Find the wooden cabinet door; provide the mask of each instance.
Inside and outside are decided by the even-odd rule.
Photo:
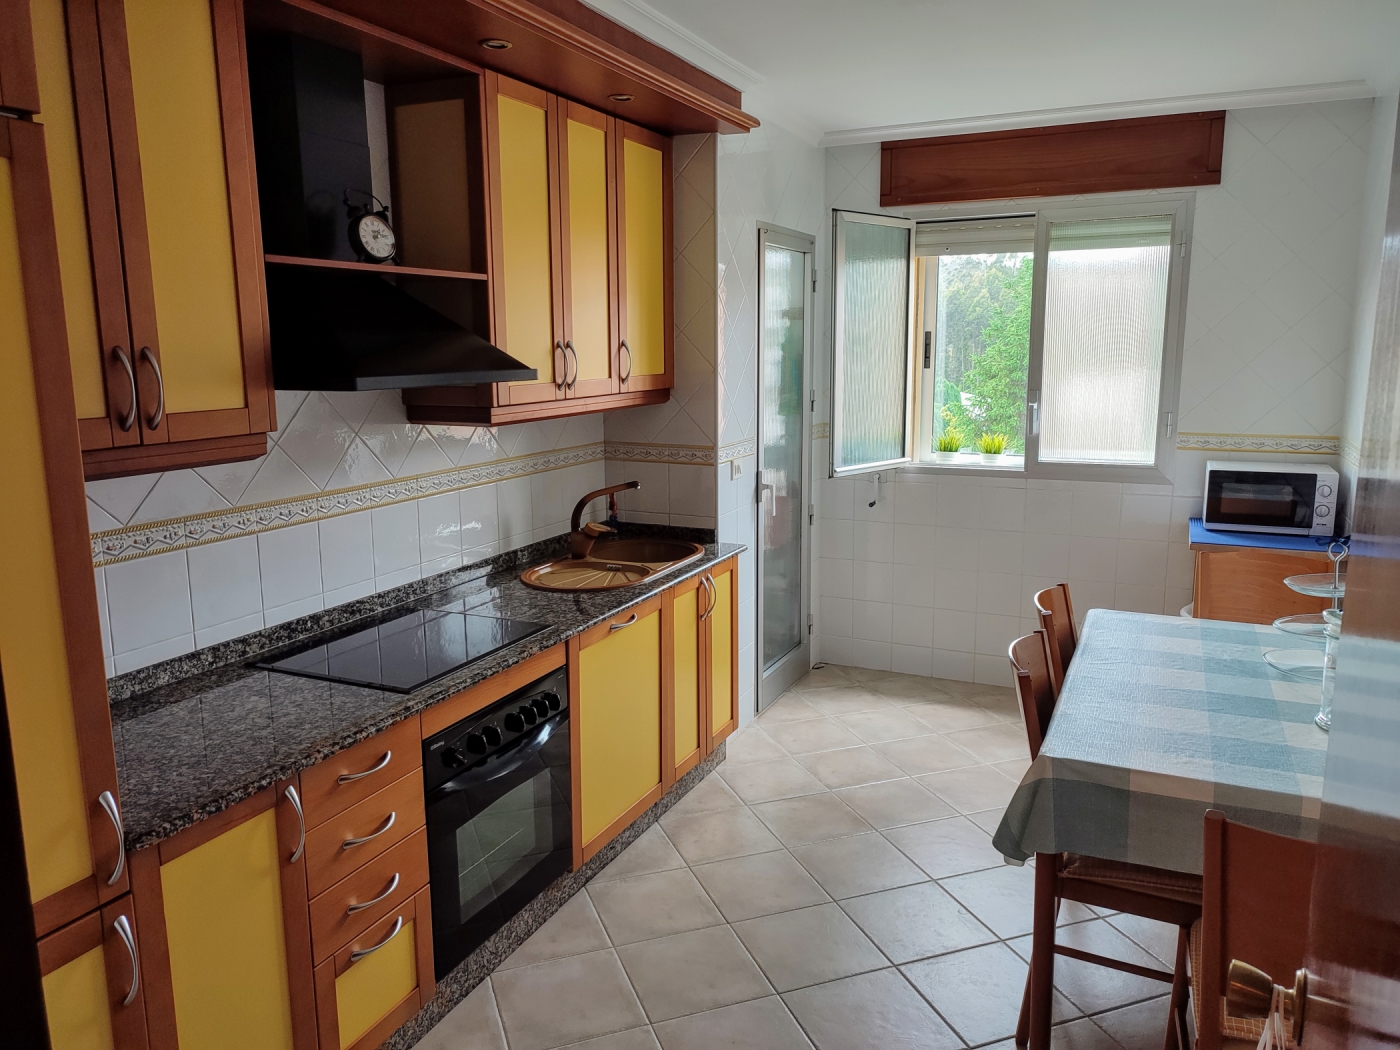
[[[0,411],[10,427],[4,467],[10,490],[0,509],[0,643],[28,875],[37,933],[45,935],[125,892],[127,883],[118,828],[101,801],[105,793],[115,815],[118,790],[97,607],[58,278],[59,262],[50,203],[44,127],[34,122],[0,118],[0,348]]]
[[[668,138],[618,120],[616,138],[618,275],[618,347],[621,391],[635,391],[673,387],[672,313],[671,144]]]
[[[568,641],[572,717],[574,850],[576,865],[586,861],[662,795],[662,709],[663,697],[661,599],[660,595]]]
[[[132,856],[133,890],[143,931],[141,957],[147,983],[147,1014],[153,1050],[226,1050],[255,1046],[267,1050],[312,1050],[317,1043],[304,853],[304,827],[290,794],[296,785],[285,782]]]
[[[148,1045],[141,971],[136,946],[138,935],[130,896],[125,896],[40,940],[38,947],[51,1050],[143,1050]]]
[[[605,396],[621,389],[616,374],[613,331],[616,327],[615,269],[616,259],[614,172],[615,126],[613,119],[570,101],[558,100],[561,242],[563,257],[561,291],[565,346],[570,371],[564,387],[567,398]]]
[[[709,590],[702,584],[703,576],[696,576],[665,592],[669,623],[665,638],[670,648],[669,670],[670,694],[665,710],[667,717],[664,730],[668,743],[666,773],[666,787],[683,776],[700,761],[707,748],[708,734],[706,730],[708,681],[708,670],[703,641],[704,627],[701,616],[709,601]]]
[[[709,685],[709,716],[707,753],[737,728],[738,683],[737,651],[737,561],[731,558],[709,574],[710,604],[704,613]]]
[[[558,156],[556,98],[538,89],[488,72],[485,76],[489,202],[492,215],[491,255],[492,259],[493,342],[520,362],[538,370],[538,380],[496,385],[498,402],[512,405],[554,400],[565,396],[566,365],[557,289],[561,280],[557,190]]]
[[[40,105],[34,56],[30,43],[30,21],[29,0],[0,0],[0,107],[30,113],[37,111]]]

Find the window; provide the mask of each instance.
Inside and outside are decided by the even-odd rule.
[[[883,271],[840,251],[842,215],[838,215],[835,391],[845,397],[833,410],[833,474],[849,474],[909,462],[961,469],[1020,472],[1033,477],[1133,481],[1158,481],[1172,443],[1180,352],[1180,315],[1191,198],[1164,195],[1133,203],[1054,206],[1037,212],[919,222],[913,236],[915,257],[906,271],[894,266],[891,248]],[[902,428],[901,394],[912,404],[912,434]],[[847,229],[885,218],[846,215]],[[908,302],[908,327],[899,327],[896,303]],[[908,447],[907,459],[895,454],[902,439]]]

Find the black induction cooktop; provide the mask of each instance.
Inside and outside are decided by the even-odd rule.
[[[468,612],[458,607],[416,610],[270,660],[251,664],[260,669],[407,694],[512,644],[547,629],[547,625]]]

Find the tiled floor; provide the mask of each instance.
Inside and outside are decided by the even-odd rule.
[[[1025,734],[1009,689],[829,666],[812,673],[729,743],[728,759],[571,901],[418,1045],[424,1050],[709,1050],[713,1048],[950,1050],[1006,1042],[994,1050],[1009,1050],[1024,982],[1031,927],[1032,870],[1006,866],[989,838],[1027,763]],[[1062,958],[1057,961],[1055,1050],[1156,1050],[1162,1043],[1166,1013],[1163,984]],[[1175,931],[1152,922],[1065,905],[1060,941],[1170,970]]]

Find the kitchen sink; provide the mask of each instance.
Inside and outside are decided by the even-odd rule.
[[[589,557],[596,560],[623,561],[645,564],[659,571],[691,560],[703,554],[704,550],[700,545],[683,541],[653,538],[624,538],[612,540],[599,540],[592,548]]]
[[[573,592],[607,590],[630,585],[699,557],[705,552],[703,546],[689,542],[647,538],[626,538],[595,543],[587,558],[564,557],[527,569],[521,576],[522,583],[538,589]]]

